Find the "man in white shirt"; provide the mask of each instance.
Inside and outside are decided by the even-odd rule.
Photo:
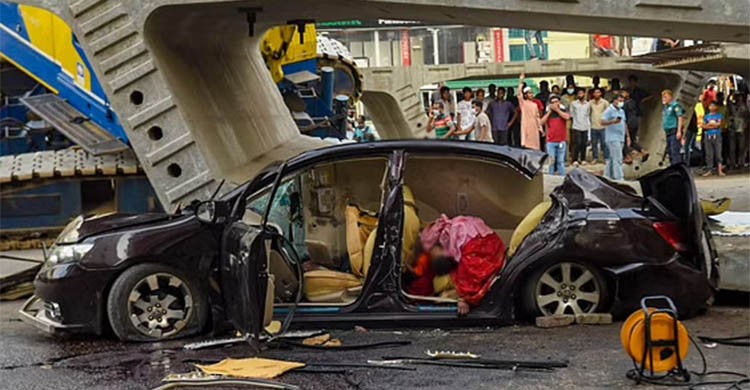
[[[572,141],[575,145],[574,149],[575,153],[571,157],[574,165],[582,164],[586,164],[586,154],[588,138],[588,134],[591,128],[591,104],[586,99],[586,92],[582,89],[577,90],[577,99],[570,104],[570,113],[572,120],[571,132],[573,137]]]
[[[457,120],[460,127],[457,133],[462,139],[470,140],[474,139],[473,129],[474,131],[474,123],[476,119],[476,114],[473,109],[472,100],[473,94],[471,88],[467,87],[463,87],[463,95],[464,99],[458,103],[456,111],[457,115]]]

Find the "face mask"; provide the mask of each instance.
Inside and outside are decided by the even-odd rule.
[[[617,105],[618,108],[622,108],[624,106],[624,102],[618,102]]]
[[[574,89],[570,88],[569,88],[566,90],[568,94],[572,94],[576,91]]]
[[[440,114],[439,110],[432,110],[432,114],[435,116],[438,116]]]

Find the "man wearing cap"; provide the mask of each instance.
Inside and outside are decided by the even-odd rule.
[[[543,132],[540,120],[540,113],[539,108],[534,101],[534,95],[531,87],[524,87],[525,74],[519,75],[519,93],[518,97],[519,101],[519,106],[521,113],[521,146],[530,149],[540,150],[540,136]]]

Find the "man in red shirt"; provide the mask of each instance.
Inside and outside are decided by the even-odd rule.
[[[549,174],[553,175],[556,174],[561,176],[565,176],[565,166],[567,147],[567,122],[571,117],[561,105],[559,96],[551,95],[546,114],[541,119],[541,123],[546,126],[547,130],[546,137],[547,138],[546,149],[548,154],[552,159],[549,169]]]

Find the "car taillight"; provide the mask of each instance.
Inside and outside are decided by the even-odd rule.
[[[676,222],[654,222],[653,226],[657,233],[675,250],[679,252],[687,251],[687,248],[684,229]]]

